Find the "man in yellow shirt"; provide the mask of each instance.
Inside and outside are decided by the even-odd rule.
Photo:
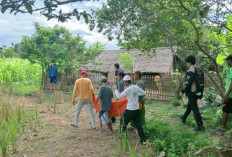
[[[74,126],[72,127],[77,127],[78,125],[78,120],[81,110],[85,104],[88,110],[92,125],[92,128],[95,129],[96,129],[95,119],[93,111],[92,99],[93,91],[93,86],[91,80],[86,77],[88,77],[88,73],[85,71],[83,71],[79,74],[81,74],[81,78],[76,80],[73,91],[73,98],[72,96],[73,106],[77,105],[76,104],[75,98],[77,93],[78,93],[78,102],[75,116],[74,123],[70,125]]]

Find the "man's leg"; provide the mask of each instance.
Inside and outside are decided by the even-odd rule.
[[[199,110],[197,103],[197,99],[195,95],[196,94],[191,94],[190,99],[190,105],[192,110],[194,114],[195,119],[198,127],[204,126],[203,125],[203,121],[200,113]]]
[[[139,112],[139,116],[140,122],[142,126],[146,126],[145,113],[146,112],[145,109],[145,102],[140,103],[142,104],[142,108]]]
[[[53,92],[55,92],[56,85],[57,84],[53,83]]]
[[[145,103],[144,102],[140,103],[142,104],[142,109],[138,111],[140,112],[139,115],[140,122],[143,127],[147,126],[146,125],[145,116]],[[132,119],[132,121],[130,123],[133,128],[136,128],[135,123]]]
[[[86,104],[88,109],[88,112],[91,120],[92,128],[96,128],[95,120],[95,116],[94,115],[92,101],[90,100],[86,100]]]
[[[184,124],[187,118],[191,112],[191,108],[189,96],[188,97],[188,101],[187,108],[184,114],[183,113],[183,117],[182,115],[181,118]]]
[[[99,118],[100,122],[100,130],[103,131],[103,127],[101,118]]]
[[[226,125],[229,117],[229,113],[223,112],[222,121],[222,129],[227,129],[227,125]]]
[[[75,113],[74,124],[73,122],[74,126],[78,126],[78,119],[81,111],[84,105],[82,100],[79,100],[78,103],[78,105],[76,109],[76,115]]]
[[[138,114],[140,114],[139,110],[135,110],[137,111],[132,111],[134,112],[133,119],[134,122],[137,130],[138,132],[138,134],[140,138],[140,142],[146,142],[146,140],[142,125],[141,124],[140,117],[139,119],[140,115]]]
[[[132,119],[132,117],[131,112],[133,111],[126,110],[122,116],[120,120],[120,132],[125,132],[127,130],[127,126]]]
[[[108,124],[107,122],[107,127],[108,127],[110,132],[112,133],[113,131],[112,125],[110,121]]]

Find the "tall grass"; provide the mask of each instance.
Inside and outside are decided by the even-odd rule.
[[[10,146],[14,152],[16,149],[16,143],[17,141],[22,135],[27,128],[33,129],[39,124],[39,120],[38,111],[36,107],[34,110],[28,110],[24,108],[26,107],[20,106],[14,106],[8,105],[10,104],[4,105],[0,104],[0,146],[2,154],[3,157],[7,157],[8,155],[7,153]]]

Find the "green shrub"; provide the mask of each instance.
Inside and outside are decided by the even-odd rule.
[[[148,120],[147,125],[149,132],[148,137],[152,142],[153,147],[154,147],[157,152],[165,151],[167,156],[175,157],[191,155],[202,147],[207,146],[211,144],[210,140],[208,138],[200,137],[198,136],[203,136],[190,131],[186,128],[183,129],[183,126],[179,125],[170,126],[165,120]]]
[[[174,100],[173,98],[171,102],[173,106],[181,106],[182,102],[182,100],[180,99],[174,98]]]

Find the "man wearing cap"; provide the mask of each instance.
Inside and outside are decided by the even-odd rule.
[[[81,78],[76,80],[73,91],[72,102],[73,100],[73,106],[77,105],[75,101],[76,93],[78,93],[78,103],[75,116],[74,123],[70,125],[77,127],[78,125],[78,120],[81,110],[85,104],[88,110],[92,125],[92,128],[95,129],[96,129],[94,113],[93,112],[92,98],[93,92],[93,86],[91,80],[86,77],[88,77],[88,73],[85,71],[83,71],[79,74],[81,74]]]
[[[50,81],[50,85],[51,83],[50,88],[50,92],[54,92],[55,90],[55,84],[57,83],[57,79],[58,69],[55,63],[55,60],[51,60],[51,64],[48,69],[48,74]]]
[[[230,55],[224,60],[226,61],[229,68],[229,69],[226,80],[226,92],[223,102],[223,109],[222,107],[223,112],[222,121],[222,126],[217,128],[217,130],[221,131],[225,131],[227,128],[227,124],[226,126],[229,117],[229,113],[232,113],[232,82],[231,84],[232,80],[232,55]]]
[[[115,90],[115,94],[117,98],[120,98],[127,97],[128,103],[125,111],[121,118],[120,123],[120,131],[125,132],[127,129],[127,124],[128,126],[129,122],[134,121],[136,129],[137,129],[140,138],[140,142],[143,144],[146,144],[146,140],[142,125],[141,124],[139,117],[139,96],[145,96],[145,91],[138,87],[139,86],[133,85],[131,84],[131,80],[130,76],[126,75],[123,79],[127,88],[121,93],[116,89]],[[115,86],[114,87],[115,89]]]

